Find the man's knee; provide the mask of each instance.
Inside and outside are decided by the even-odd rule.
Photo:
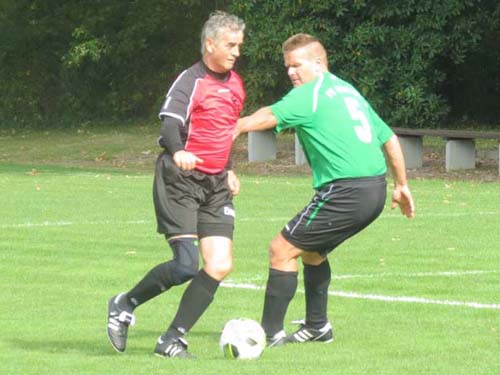
[[[271,242],[269,248],[269,259],[271,268],[287,271],[296,269],[296,258],[304,252],[302,250],[297,248],[290,243],[279,233]]]
[[[174,260],[173,258],[174,267],[171,272],[172,276],[172,281],[176,284],[181,284],[192,279],[198,273],[199,263],[199,254],[197,242],[198,242],[196,238],[186,237],[170,239],[169,242],[171,248],[174,254]]]
[[[212,277],[217,280],[221,281],[233,270],[233,266],[232,257],[227,257],[225,258],[219,258],[215,261],[210,261],[206,262],[205,267],[205,271]]]
[[[304,252],[301,256],[303,264],[306,264],[312,266],[318,266],[325,262],[327,258],[319,253],[317,252]]]
[[[228,258],[218,264],[215,268],[217,272],[221,275],[226,276],[233,271],[233,263],[231,258]]]
[[[233,270],[232,247],[232,241],[229,237],[223,236],[208,236],[201,239],[201,251],[205,263],[204,268],[205,272],[213,278],[217,280],[221,281]]]
[[[190,280],[196,276],[198,272],[198,270],[193,270],[193,268],[187,267],[174,261],[175,265],[171,273],[172,277],[172,281],[174,285],[179,285]]]

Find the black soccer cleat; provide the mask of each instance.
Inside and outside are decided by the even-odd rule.
[[[158,338],[157,344],[154,351],[154,354],[160,357],[169,358],[175,358],[196,359],[192,354],[187,351],[188,343],[184,338],[180,337],[166,337],[163,335]]]
[[[107,334],[111,344],[116,351],[121,353],[125,352],[129,326],[135,324],[135,316],[130,312],[120,307],[120,299],[124,297],[125,293],[123,293],[111,298],[108,303],[108,313]]]
[[[301,327],[294,333],[285,338],[286,343],[296,343],[315,342],[319,342],[328,343],[332,342],[334,338],[333,333],[332,325],[328,322],[320,329],[309,327],[304,323],[300,323]]]

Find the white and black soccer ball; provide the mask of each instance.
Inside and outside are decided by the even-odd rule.
[[[224,327],[220,339],[220,346],[226,358],[247,359],[254,359],[259,358],[266,346],[266,336],[264,331],[260,324],[253,320],[245,318],[229,320]]]

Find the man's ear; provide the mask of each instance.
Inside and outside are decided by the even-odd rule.
[[[321,62],[318,58],[314,63],[314,69],[313,69],[315,74],[319,74],[321,71]]]
[[[205,41],[205,48],[209,53],[213,53],[214,49],[214,43],[213,39],[209,38],[206,38]]]
[[[315,61],[315,65],[314,69],[315,73],[320,74],[324,69],[324,65],[320,57]]]

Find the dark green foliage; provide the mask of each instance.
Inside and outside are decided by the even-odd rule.
[[[18,126],[23,124],[34,125],[62,122],[70,126],[72,122],[100,119],[111,119],[118,120],[142,117],[150,117],[157,112],[168,86],[187,64],[195,62],[200,56],[199,34],[203,23],[210,12],[218,5],[225,5],[223,1],[180,0],[176,1],[102,0],[81,1],[75,0],[2,0],[0,22],[1,45],[0,50],[0,120],[3,125],[14,123]]]
[[[459,65],[449,64],[445,67],[448,73],[448,78],[443,87],[443,93],[454,110],[452,114],[454,120],[466,124],[472,121],[484,123],[498,124],[500,116],[500,3],[496,0],[483,1],[487,6],[488,14],[480,25],[484,30],[484,36],[476,47],[464,59]]]
[[[247,23],[247,35],[239,69],[245,80],[248,93],[247,112],[276,100],[291,87],[281,57],[281,43],[295,32],[307,32],[318,36],[328,49],[331,70],[355,85],[391,125],[418,127],[436,126],[449,119],[499,122],[500,70],[500,6],[497,0],[402,0],[395,2],[379,0],[176,0],[141,1],[137,0],[0,0],[0,127],[72,125],[83,121],[106,120],[120,121],[155,117],[168,86],[182,70],[199,59],[199,34],[203,23],[213,9],[228,9],[242,17]]]
[[[452,69],[463,65],[470,55],[477,52],[486,30],[486,25],[492,25],[494,18],[490,15],[493,3],[476,0],[402,0],[395,2],[376,0],[284,1],[234,0],[231,7],[247,21],[248,33],[245,48],[247,62],[244,73],[249,89],[249,105],[252,109],[263,103],[267,104],[281,96],[290,86],[284,73],[279,45],[288,37],[297,32],[311,33],[320,39],[328,50],[331,71],[354,84],[371,102],[383,117],[392,125],[415,127],[433,127],[443,122],[450,110],[448,98],[443,95],[443,89]],[[448,94],[452,95],[457,87],[453,86]],[[490,73],[498,68],[485,68]]]

